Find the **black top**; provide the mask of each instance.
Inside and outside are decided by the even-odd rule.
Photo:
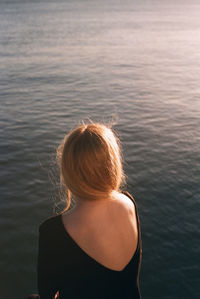
[[[141,298],[139,288],[139,275],[141,260],[141,237],[140,226],[136,203],[133,198],[129,193],[124,191],[123,193],[129,197],[135,205],[138,230],[138,242],[136,250],[128,265],[121,271],[112,270],[104,266],[93,259],[84,251],[77,244],[71,237],[66,230],[62,221],[61,214],[52,217],[46,220],[40,225],[39,232],[39,247],[37,272],[38,276],[38,291],[41,299],[53,299],[57,291],[59,291],[59,299],[74,299],[78,298],[85,299],[137,299]]]

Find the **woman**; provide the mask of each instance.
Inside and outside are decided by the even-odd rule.
[[[141,244],[140,227],[136,204],[130,193],[119,190],[125,177],[123,172],[119,141],[111,129],[107,126],[98,123],[82,124],[69,133],[58,148],[57,154],[60,170],[61,183],[67,188],[68,202],[66,209],[61,213],[46,220],[40,225],[39,232],[38,277],[38,290],[41,299],[57,298],[62,299],[80,298],[95,299],[140,298],[139,283],[139,275],[141,259]],[[70,209],[70,200],[71,196],[76,204]]]

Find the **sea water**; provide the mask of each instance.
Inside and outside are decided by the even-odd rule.
[[[66,133],[83,120],[90,119],[107,123],[112,123],[122,142],[125,171],[127,175],[127,189],[135,198],[139,210],[142,232],[143,256],[140,280],[141,292],[144,299],[181,299],[200,298],[199,276],[199,260],[200,242],[199,235],[200,219],[199,215],[200,193],[200,20],[200,1],[155,1],[105,0],[9,1],[0,1],[0,154],[1,170],[0,225],[1,229],[0,290],[2,299],[25,298],[29,293],[37,292],[36,277],[36,268],[38,244],[38,228],[40,223],[59,209],[59,197],[58,174],[55,158],[56,148]]]

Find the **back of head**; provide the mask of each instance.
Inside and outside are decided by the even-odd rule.
[[[70,132],[64,139],[57,150],[57,155],[59,163],[61,180],[68,190],[68,198],[71,192],[78,200],[89,200],[102,199],[108,197],[114,189],[117,191],[124,180],[124,175],[123,171],[119,140],[112,130],[108,126],[98,123],[91,123],[87,124],[82,124]]]

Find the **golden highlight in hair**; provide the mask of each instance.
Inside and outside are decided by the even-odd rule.
[[[109,197],[114,190],[118,192],[120,187],[125,181],[125,177],[122,165],[122,158],[120,146],[120,142],[118,138],[110,127],[99,123],[92,123],[86,124],[84,123],[79,126],[66,135],[57,150],[57,155],[60,172],[60,182],[66,187],[68,198],[66,210],[70,207],[71,197],[72,194],[76,200],[101,200]]]

